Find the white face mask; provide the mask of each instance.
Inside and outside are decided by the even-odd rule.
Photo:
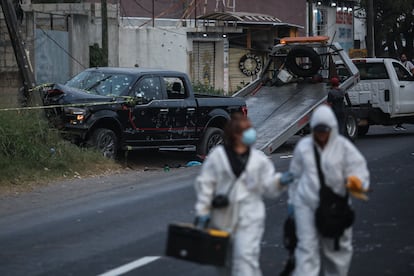
[[[242,143],[248,146],[249,146],[253,145],[256,141],[256,130],[254,128],[250,128],[246,130],[245,130],[242,135]]]

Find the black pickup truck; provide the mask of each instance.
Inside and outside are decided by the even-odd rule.
[[[214,145],[222,143],[223,128],[231,113],[236,111],[248,113],[244,98],[194,94],[191,84],[186,74],[174,71],[138,68],[117,68],[103,67],[86,69],[70,80],[65,84],[55,84],[43,89],[43,105],[51,107],[45,109],[47,117],[62,133],[65,137],[78,144],[93,146],[102,152],[107,157],[114,158],[120,150],[132,150],[146,148],[163,148],[167,147],[182,148],[195,146],[198,154],[204,157]]]

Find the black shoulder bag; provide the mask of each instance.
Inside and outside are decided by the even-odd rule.
[[[323,173],[321,169],[320,160],[320,156],[315,146],[314,148],[315,156],[318,172],[320,183],[321,185],[319,193],[320,202],[315,214],[315,219],[316,227],[321,235],[325,237],[334,239],[334,246],[335,250],[339,250],[339,240],[345,230],[351,226],[354,222],[355,214],[348,202],[348,191],[345,196],[341,196],[335,193],[326,185]]]

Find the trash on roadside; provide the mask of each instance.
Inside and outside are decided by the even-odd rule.
[[[186,165],[186,167],[200,166],[202,163],[198,161],[189,161]]]

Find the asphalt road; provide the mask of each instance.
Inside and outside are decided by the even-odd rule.
[[[147,170],[131,170],[114,175],[60,182],[25,193],[0,197],[0,275],[101,275],[138,275],[143,276],[180,275],[199,276],[216,275],[215,268],[164,257],[167,227],[170,222],[191,222],[194,217],[193,207],[195,198],[192,183],[200,167],[181,167],[165,172],[161,169]],[[414,275],[414,214],[412,210],[414,198],[414,126],[407,126],[407,131],[395,131],[391,128],[379,127],[373,129],[356,143],[368,160],[371,173],[372,191],[369,202],[354,202],[357,218],[354,228],[354,255],[350,275]],[[266,232],[262,244],[261,264],[264,275],[277,275],[287,254],[282,245],[282,224],[286,215],[285,196],[276,200],[266,200],[267,214]],[[278,170],[286,170],[295,139],[271,156]],[[177,153],[181,162],[188,157],[187,153]]]

